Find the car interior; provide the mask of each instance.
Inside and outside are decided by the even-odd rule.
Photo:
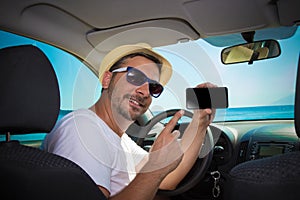
[[[9,199],[106,199],[95,183],[83,169],[71,160],[41,150],[40,146],[44,138],[62,117],[73,110],[90,105],[99,97],[101,88],[98,78],[99,65],[106,53],[117,46],[142,42],[148,43],[174,63],[174,78],[170,81],[161,97],[150,109],[133,123],[126,132],[139,145],[148,151],[170,117],[181,109],[185,109],[184,117],[175,128],[182,133],[188,125],[193,115],[193,110],[185,107],[185,92],[187,87],[192,87],[194,79],[213,81],[228,87],[229,108],[219,109],[215,120],[209,127],[199,157],[187,175],[175,190],[158,190],[155,200],[174,200],[215,199],[219,200],[276,199],[297,200],[300,195],[300,86],[300,0],[294,0],[168,0],[160,1],[128,0],[102,1],[88,0],[65,1],[53,0],[3,0],[0,4],[0,142],[0,195]],[[287,97],[275,99],[277,93],[283,93],[284,90],[293,94]],[[267,70],[261,76],[254,73],[261,70]],[[276,110],[268,110],[270,101]],[[61,54],[66,62],[58,62]],[[82,101],[81,97],[88,98],[87,103]],[[239,98],[244,104],[235,104]],[[247,107],[246,111],[242,110],[239,105]],[[261,104],[257,99],[262,100],[267,103]],[[229,72],[232,76],[226,77]]]

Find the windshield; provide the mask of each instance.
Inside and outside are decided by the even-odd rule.
[[[300,46],[300,30],[298,29],[292,38],[279,41],[281,48],[281,55],[277,58],[262,60],[249,65],[247,62],[238,64],[224,65],[221,61],[220,55],[223,48],[213,46],[201,39],[197,41],[179,44],[158,48],[157,51],[162,54],[170,60],[174,69],[174,74],[171,80],[166,87],[166,90],[160,98],[154,100],[151,109],[154,112],[158,112],[172,108],[185,108],[185,88],[195,86],[201,82],[211,82],[221,86],[226,86],[229,90],[229,109],[218,109],[215,121],[228,121],[245,120],[268,119],[289,119],[294,118],[294,105],[295,91],[296,75],[298,63]]]
[[[277,58],[262,60],[252,64],[244,63],[229,65],[222,64],[220,56],[223,47],[216,47],[211,45],[202,39],[196,41],[155,48],[158,52],[166,57],[170,61],[173,66],[173,75],[170,81],[165,87],[163,94],[158,98],[153,98],[153,102],[150,108],[151,112],[156,113],[175,108],[186,109],[185,96],[185,89],[189,87],[193,87],[202,82],[211,82],[220,86],[224,86],[228,87],[229,93],[229,108],[225,109],[218,109],[215,121],[229,121],[244,120],[267,119],[290,119],[294,117],[295,82],[300,45],[300,30],[298,29],[294,36],[288,39],[279,41],[281,48],[281,55]],[[23,44],[32,44],[41,48],[49,58],[56,72],[59,82],[61,97],[61,103],[62,117],[66,110],[72,110],[90,106],[99,98],[101,89],[98,79],[92,72],[75,57],[59,49],[34,40],[12,34],[4,31],[0,31],[0,47],[12,46]]]

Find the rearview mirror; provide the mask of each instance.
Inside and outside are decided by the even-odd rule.
[[[255,61],[265,59],[274,58],[279,56],[281,52],[279,43],[275,40],[265,40],[261,41],[257,41],[252,43],[247,43],[229,47],[222,50],[221,55],[222,63],[225,64],[230,64],[237,63],[248,62],[248,64],[252,64],[254,60]]]

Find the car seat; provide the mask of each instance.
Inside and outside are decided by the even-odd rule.
[[[22,46],[8,47],[0,49],[0,125],[0,134],[6,134],[6,141],[0,142],[0,169],[1,199],[8,198],[6,199],[57,200],[81,200],[86,199],[91,200],[95,199],[99,200],[106,199],[103,194],[89,176],[77,165],[71,161],[59,156],[41,150],[35,147],[27,146],[15,140],[10,140],[10,136],[14,134],[43,133],[49,133],[56,122],[60,107],[60,96],[57,78],[50,62],[43,52],[37,47],[30,45],[20,45]]]
[[[224,186],[224,200],[264,200],[268,199],[277,200],[298,200],[300,197],[300,152],[298,148],[296,151],[270,157],[246,162],[240,164],[231,169],[229,175],[226,179]],[[296,87],[295,110],[295,127],[298,137],[300,137],[300,55],[299,57],[298,70]]]

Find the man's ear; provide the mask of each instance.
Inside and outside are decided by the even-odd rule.
[[[108,88],[109,85],[112,77],[112,73],[108,71],[105,71],[103,76],[102,83],[102,88],[104,89]]]

